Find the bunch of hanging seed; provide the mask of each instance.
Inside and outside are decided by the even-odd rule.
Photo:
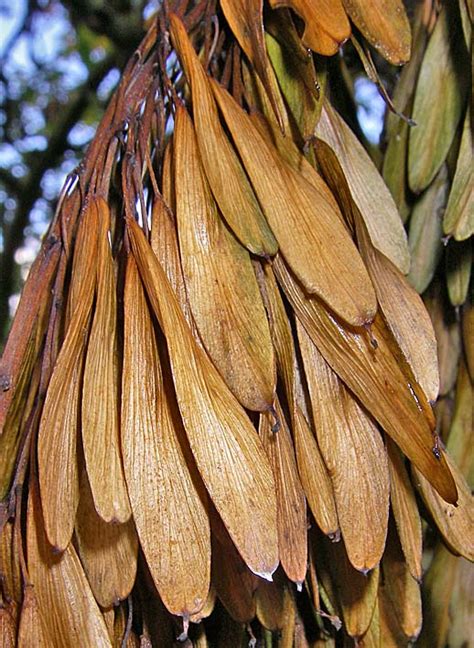
[[[474,474],[472,434],[473,308],[468,302],[473,224],[469,77],[472,17],[464,0],[418,3],[411,28],[401,0],[269,0],[225,0],[190,3],[168,0],[150,20],[148,33],[131,60],[81,165],[66,181],[53,222],[27,280],[0,367],[0,630],[6,646],[74,648],[157,646],[404,646],[417,639],[422,646],[470,646],[474,547],[472,486]],[[331,102],[330,61],[348,38],[369,76],[381,86],[372,54],[402,68],[387,121],[383,177],[361,143]]]

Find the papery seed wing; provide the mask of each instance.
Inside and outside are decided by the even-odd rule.
[[[190,616],[190,621],[193,623],[200,623],[204,619],[209,617],[212,613],[214,609],[216,601],[216,592],[213,586],[211,585],[205,602],[203,607],[196,613]]]
[[[184,108],[177,108],[174,147],[176,177],[180,179],[176,187],[177,214],[180,249],[187,291],[194,319],[205,347],[228,386],[245,408],[263,412],[272,405],[275,383],[274,355],[266,316],[249,254],[235,239],[221,220],[201,167],[192,123]]]
[[[81,480],[81,491],[76,523],[76,535],[78,552],[91,588],[98,603],[105,609],[117,605],[119,601],[126,599],[131,592],[135,579],[137,567],[138,543],[135,527],[131,519],[124,524],[116,523],[106,523],[96,512],[89,483],[84,471]]]
[[[17,391],[22,392],[28,382],[28,376],[33,369],[34,363],[34,353],[32,349],[38,336],[38,323],[45,305],[43,298],[52,282],[60,257],[60,244],[56,241],[52,241],[52,245],[46,249],[42,248],[31,268],[24,286],[21,299],[12,324],[9,336],[0,360],[0,373],[2,384],[0,391],[0,438],[4,431],[12,402],[17,398]]]
[[[433,278],[443,251],[442,234],[442,213],[446,203],[449,188],[446,164],[443,165],[436,177],[416,203],[411,214],[409,226],[409,245],[411,260],[410,271],[407,278],[417,292],[421,294],[426,290]]]
[[[291,581],[301,584],[305,578],[307,565],[307,527],[305,495],[299,477],[290,432],[281,406],[276,399],[276,422],[273,415],[269,413],[262,414],[260,420],[259,433],[271,464],[275,481],[277,500],[277,514],[279,545],[280,562],[286,574]],[[280,426],[278,431],[274,431],[275,423]]]
[[[269,34],[265,34],[268,53],[282,92],[290,110],[299,128],[301,135],[305,140],[314,134],[314,130],[320,114],[324,92],[324,74],[318,70],[317,75],[312,58],[308,57],[302,59],[294,55],[288,47],[284,47],[278,40]],[[319,92],[315,89],[319,88]]]
[[[182,449],[182,426],[178,413],[171,408],[170,399],[172,395],[164,385],[155,333],[135,261],[129,257],[125,285],[124,363],[123,367],[121,429],[125,473],[135,522],[143,551],[153,579],[167,608],[174,614],[187,615],[197,612],[203,605],[208,592],[210,576],[210,533],[204,494],[198,490]]]
[[[214,503],[244,561],[254,573],[268,578],[277,566],[276,504],[273,477],[264,450],[250,421],[205,354],[196,344],[188,328],[164,273],[139,227],[133,222],[128,222],[128,228],[135,257],[150,300],[166,338],[178,403],[187,436],[201,476]]]
[[[366,151],[347,125],[326,100],[315,133],[316,137],[329,147],[337,159],[337,163],[346,181],[350,194],[363,219],[373,245],[388,258],[406,275],[410,266],[410,258],[405,231],[392,196]],[[318,158],[324,170],[328,163],[324,158],[324,147]]]
[[[439,280],[431,284],[430,290],[426,293],[424,300],[432,321],[437,341],[437,351],[440,379],[439,395],[443,396],[449,393],[455,386],[463,341],[461,335],[461,329],[459,321],[454,317],[454,313],[446,310],[446,305],[444,288]]]
[[[331,1],[327,0],[322,0],[316,3],[309,0],[270,0],[270,4],[273,8],[290,7],[305,21],[305,28],[302,38],[303,44],[314,51],[327,56],[335,54],[342,43],[350,37],[350,25],[341,0]]]
[[[107,204],[101,197],[96,202],[99,218],[98,264],[97,266],[95,310],[87,350],[83,381],[81,419],[82,440],[87,471],[96,510],[105,522],[125,523],[130,517],[131,513],[122,465],[119,437],[119,395],[116,284],[112,254],[109,238],[110,232],[110,216]]]
[[[372,570],[369,574],[365,575],[355,570],[349,561],[342,541],[334,543],[323,537],[318,545],[325,560],[325,569],[329,569],[334,593],[342,613],[345,628],[348,634],[353,637],[358,637],[362,635],[368,630],[374,611],[379,580],[379,568]]]
[[[456,574],[460,559],[453,555],[442,543],[438,541],[430,566],[425,575],[423,585],[424,594],[423,625],[422,632],[416,644],[424,648],[440,647],[446,645],[447,637],[452,618],[456,616],[452,607],[452,601],[456,579]]]
[[[433,437],[434,421],[432,412],[421,390],[405,376],[388,344],[384,323],[378,317],[371,328],[371,336],[378,348],[374,348],[369,338],[346,328],[331,315],[317,299],[307,297],[280,257],[276,258],[274,265],[277,277],[294,309],[297,316],[321,354],[332,368],[405,453],[427,476],[448,501],[455,502],[457,498],[456,487],[442,450],[439,461],[433,453]]]
[[[443,230],[445,234],[451,235],[457,240],[465,240],[474,234],[473,182],[472,145],[472,135],[470,123],[470,111],[467,109],[455,173],[443,219]]]
[[[399,450],[391,439],[387,437],[386,442],[389,462],[388,462],[390,477],[390,491],[392,510],[405,559],[412,575],[417,581],[421,581],[422,573],[422,526],[414,491],[402,456]]]
[[[37,486],[33,479],[30,486],[27,515],[27,535],[28,573],[36,595],[40,609],[49,612],[42,615],[44,630],[51,642],[52,648],[87,645],[103,648],[111,648],[111,644],[103,617],[93,595],[74,546],[70,543],[61,555],[55,554],[46,537]]]
[[[261,580],[255,592],[256,610],[256,615],[261,624],[266,628],[273,631],[284,628],[284,618],[283,614],[284,608],[284,598],[287,594],[287,588],[281,582],[269,582]]]
[[[332,482],[338,518],[349,560],[356,569],[365,572],[378,566],[384,550],[388,523],[389,499],[389,478],[386,451],[380,434],[373,420],[361,407],[325,361],[302,326],[298,324],[298,334],[309,391],[318,443]]]
[[[4,600],[10,601],[14,601],[19,604],[22,600],[23,592],[19,553],[20,548],[16,542],[17,538],[15,534],[15,525],[18,521],[5,520],[1,527],[0,540],[0,572],[2,575],[2,595]]]
[[[249,116],[217,82],[212,81],[212,87],[264,211],[277,239],[283,255],[308,292],[317,294],[338,314],[353,325],[362,325],[372,320],[376,310],[376,300],[370,280],[357,250],[339,217],[339,208],[327,186],[319,176],[318,186],[311,184],[300,174],[286,164],[274,147],[265,140],[253,124]]]
[[[162,197],[156,196],[153,204],[152,217],[151,246],[153,250],[164,269],[176,295],[182,311],[190,327],[194,326],[190,308],[188,301],[179,252],[178,240],[175,219],[172,213]]]
[[[233,544],[225,533],[215,534],[213,524],[212,543],[212,581],[220,600],[234,620],[243,623],[251,621],[255,615],[255,603],[254,592],[257,580],[247,567]]]
[[[397,622],[406,638],[414,642],[420,633],[422,622],[422,606],[420,584],[414,579],[406,562],[394,527],[391,525],[387,542],[387,546],[382,563],[384,578],[382,587],[385,595],[393,609]]]
[[[454,409],[450,424],[449,433],[447,444],[447,449],[471,488],[474,486],[474,446],[472,443],[472,431],[474,428],[474,413],[472,405],[474,401],[474,385],[471,381],[466,365],[463,358],[461,358],[458,371]]]
[[[316,440],[309,424],[298,405],[297,405],[294,427],[294,440],[298,469],[307,500],[316,522],[323,533],[331,538],[339,538],[340,532],[333,486]]]
[[[469,82],[467,73],[469,68],[469,57],[462,34],[456,3],[447,3],[442,9],[428,43],[418,77],[413,106],[412,116],[418,126],[410,130],[408,160],[408,179],[411,190],[418,194],[431,183],[446,158],[462,115]],[[433,96],[438,99],[433,102]]]
[[[38,343],[42,341],[43,336],[36,335],[30,341],[23,357],[23,370],[17,378],[15,396],[10,404],[6,418],[3,432],[0,436],[0,499],[4,500],[12,487],[16,477],[17,461],[20,448],[27,434],[29,420],[37,403],[38,391],[40,384],[42,365],[41,359],[37,357]],[[42,327],[37,327],[36,333],[40,333]]]
[[[216,105],[205,72],[195,53],[185,29],[178,17],[171,13],[171,35],[191,86],[193,98],[193,114],[201,157],[207,178],[223,216],[236,236],[252,253],[263,256],[276,254],[277,243],[266,221],[244,170],[220,123]]]
[[[75,259],[71,289],[71,317],[69,327],[50,380],[40,423],[38,438],[38,462],[41,497],[46,533],[51,544],[58,549],[65,549],[71,538],[79,495],[79,482],[77,448],[77,435],[79,422],[80,394],[85,349],[94,293],[99,221],[95,203],[91,202],[83,214],[75,247]],[[75,268],[82,268],[81,272],[74,272]]]
[[[263,20],[263,0],[221,0],[222,10],[239,44],[257,72],[268,94],[277,119],[282,125],[282,120],[273,87],[269,77],[270,71],[270,64],[267,54],[265,42]]]
[[[351,19],[369,42],[374,47],[381,53],[384,58],[394,65],[402,65],[409,60],[411,52],[411,35],[410,24],[402,0],[379,0],[375,1],[359,0],[342,0],[343,4]]]
[[[294,366],[295,358],[295,351],[291,328],[279,290],[270,264],[255,264],[256,275],[269,321],[271,336],[275,352],[278,377],[282,381],[291,415],[293,411],[294,404],[295,372]]]
[[[417,469],[412,467],[415,483],[445,542],[454,553],[464,556],[468,560],[474,561],[474,498],[464,477],[447,452],[446,459],[455,480],[459,495],[457,506],[446,503]]]
[[[16,627],[17,625],[15,617],[11,609],[13,605],[6,606],[2,605],[0,609],[0,631],[2,638],[5,643],[5,648],[14,648],[16,645]]]
[[[472,238],[457,242],[454,240],[448,242],[446,253],[446,278],[449,298],[452,305],[456,307],[460,306],[467,300],[470,283],[473,262],[472,243]]]
[[[38,600],[35,589],[32,585],[25,585],[22,606],[16,639],[17,643],[11,646],[15,645],[19,648],[47,648],[54,645],[47,630],[47,625],[43,620]]]
[[[435,402],[439,392],[439,371],[437,359],[437,343],[431,319],[418,293],[412,288],[403,274],[381,253],[371,243],[365,226],[357,217],[356,222],[357,236],[362,256],[366,264],[376,292],[378,301],[386,322],[412,369],[416,379],[424,391],[429,401]]]

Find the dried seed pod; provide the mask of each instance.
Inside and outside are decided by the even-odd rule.
[[[363,34],[370,44],[380,52],[384,58],[394,65],[402,65],[409,60],[411,52],[411,37],[410,24],[402,0],[365,1],[361,0],[342,0],[345,8],[352,21]]]
[[[166,338],[178,404],[188,440],[200,474],[211,498],[244,561],[254,573],[269,578],[276,568],[278,561],[275,488],[272,473],[262,445],[249,419],[233,396],[204,352],[196,345],[164,272],[148,244],[139,226],[130,220],[127,224],[134,254],[150,301]]]
[[[429,41],[420,70],[414,98],[412,116],[417,126],[410,131],[408,166],[408,181],[413,192],[419,193],[428,187],[438,172],[446,157],[463,113],[466,94],[469,84],[467,73],[469,66],[469,57],[461,31],[461,26],[456,3],[448,3],[442,8]],[[438,99],[433,102],[433,96]]]
[[[89,583],[96,600],[102,608],[108,608],[127,598],[131,591],[135,580],[137,566],[138,540],[132,519],[123,524],[115,523],[106,523],[96,512],[89,483],[85,472],[82,473],[79,504],[77,513],[76,528],[77,549]]]
[[[347,185],[350,197],[365,223],[372,244],[391,261],[404,275],[408,272],[410,265],[410,256],[407,244],[407,237],[393,199],[374,164],[361,144],[344,121],[326,100],[315,133],[317,138],[316,153],[323,170],[330,178],[331,174],[340,181],[339,186]]]
[[[472,199],[473,170],[472,167],[472,136],[470,122],[470,111],[467,109],[464,123],[462,137],[457,161],[456,170],[451,189],[443,220],[443,230],[445,234],[451,235],[457,240],[465,240],[474,234],[474,221]]]
[[[317,299],[306,296],[280,257],[276,257],[274,265],[277,277],[294,309],[297,317],[326,361],[373,416],[413,462],[427,475],[446,500],[454,503],[457,499],[456,487],[442,451],[438,460],[433,453],[433,437],[434,421],[432,412],[421,390],[417,391],[416,382],[406,377],[390,347],[384,323],[378,317],[371,328],[370,338],[343,326],[331,315]]]
[[[95,201],[89,201],[82,216],[76,241],[70,293],[70,317],[69,326],[49,383],[38,433],[38,463],[41,500],[45,526],[49,542],[60,551],[68,546],[72,535],[79,496],[79,472],[77,450],[77,438],[79,422],[81,383],[88,331],[90,323],[95,282],[95,267],[97,259],[99,216]]]
[[[273,8],[290,7],[302,18],[305,24],[305,28],[302,38],[303,45],[318,53],[330,56],[336,53],[340,45],[350,37],[350,25],[341,0],[323,0],[317,3],[313,3],[308,0],[270,0],[270,4]]]
[[[420,297],[400,271],[381,253],[371,244],[365,225],[356,217],[357,237],[361,252],[376,291],[378,301],[388,327],[394,336],[416,379],[422,388],[430,402],[435,402],[439,392],[439,371],[437,359],[437,344],[432,322]]]
[[[262,256],[274,255],[277,250],[277,243],[266,221],[244,170],[219,121],[217,109],[206,75],[192,46],[183,24],[177,16],[171,13],[171,35],[192,88],[193,102],[193,114],[201,157],[208,181],[224,218],[237,237],[252,253]],[[219,158],[219,164],[214,163]]]
[[[93,317],[85,362],[82,393],[81,423],[82,441],[88,478],[96,510],[105,522],[113,522],[124,523],[130,518],[131,512],[123,471],[119,437],[119,394],[116,285],[113,260],[110,244],[110,216],[108,207],[104,199],[98,198],[95,204],[98,211],[99,225],[98,238],[95,311]],[[98,398],[102,406],[96,406]]]
[[[277,518],[280,562],[284,571],[290,580],[301,586],[306,574],[307,564],[307,535],[306,502],[305,496],[298,473],[290,432],[282,408],[277,398],[275,404],[276,419],[272,413],[263,413],[260,418],[259,433],[271,464],[275,481],[277,500]],[[280,428],[275,432],[275,424]]]
[[[378,565],[385,547],[389,506],[389,478],[386,451],[380,434],[373,420],[362,408],[332,370],[318,351],[303,327],[299,323],[298,334],[309,391],[318,444],[332,483],[338,518],[348,557],[354,568],[366,573]]]
[[[111,644],[103,617],[93,595],[73,544],[69,543],[61,555],[54,553],[46,537],[37,486],[34,479],[30,482],[27,515],[27,537],[28,571],[37,599],[46,637],[50,640],[49,647],[60,648],[70,645],[90,645],[110,648]]]
[[[187,616],[197,612],[204,604],[209,587],[210,573],[210,532],[206,506],[206,497],[193,470],[193,466],[186,455],[184,433],[170,386],[165,387],[154,329],[135,261],[131,256],[128,260],[125,284],[125,316],[121,427],[125,474],[134,518],[143,551],[151,574],[166,607],[174,614]]]
[[[311,184],[299,173],[286,164],[275,148],[262,137],[247,114],[217,82],[211,80],[213,90],[265,213],[278,241],[281,252],[308,292],[319,296],[346,321],[354,326],[360,326],[372,321],[376,311],[376,300],[369,277],[357,250],[340,219],[337,203],[323,180],[319,178],[318,186]]]
[[[412,577],[420,582],[422,577],[422,530],[421,521],[414,492],[401,453],[392,440],[387,437],[386,444],[388,453],[390,481],[390,492],[392,509],[403,552]]]
[[[275,375],[274,356],[267,319],[248,252],[235,239],[221,220],[200,164],[199,153],[192,123],[184,108],[179,107],[175,119],[174,153],[175,175],[181,179],[176,188],[177,221],[181,256],[187,292],[193,316],[205,348],[230,389],[245,408],[264,412],[272,405],[275,388]]]

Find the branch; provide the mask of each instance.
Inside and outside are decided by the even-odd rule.
[[[14,256],[17,249],[22,245],[24,238],[24,230],[29,221],[29,214],[36,201],[41,195],[41,181],[46,171],[55,166],[68,146],[67,137],[72,128],[79,120],[88,105],[90,93],[95,92],[101,81],[116,64],[117,54],[114,52],[109,55],[94,68],[86,82],[82,85],[69,105],[65,110],[54,131],[50,138],[46,151],[42,154],[35,153],[32,159],[29,175],[17,184],[15,193],[18,203],[15,215],[10,225],[4,232],[4,249],[0,257],[0,339],[4,339],[9,319],[8,300],[14,289],[15,275],[15,267]]]

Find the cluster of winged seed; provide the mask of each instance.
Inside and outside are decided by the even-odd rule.
[[[468,302],[473,224],[470,114],[467,103],[471,18],[465,2],[421,3],[413,19],[413,53],[398,82],[393,102],[409,118],[388,117],[382,177],[363,145],[333,105],[327,62],[356,27],[365,41],[351,40],[369,74],[376,75],[368,44],[392,65],[409,60],[412,32],[401,1],[271,0],[264,14],[261,0],[222,0],[215,13],[205,1],[184,12],[183,2],[164,2],[127,69],[80,168],[66,183],[55,217],[26,284],[1,365],[0,435],[0,626],[8,645],[56,647],[95,646],[328,646],[404,646],[418,637],[422,626],[422,594],[426,619],[419,646],[460,646],[469,639],[468,607],[474,550],[472,485],[474,468],[472,444],[473,308]],[[423,533],[435,553],[421,590],[423,570]],[[454,605],[462,618],[447,623]]]

